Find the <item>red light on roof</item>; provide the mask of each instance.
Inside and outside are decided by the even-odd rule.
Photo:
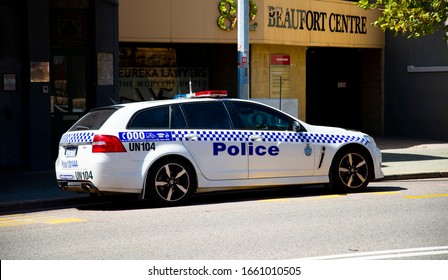
[[[195,97],[227,97],[227,91],[225,90],[210,90],[206,91],[202,91],[198,92],[195,93]]]

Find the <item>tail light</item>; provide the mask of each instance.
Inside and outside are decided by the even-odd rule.
[[[115,136],[109,135],[95,135],[93,139],[92,146],[92,153],[109,153],[122,152],[126,152],[126,151],[123,145],[119,139]]]

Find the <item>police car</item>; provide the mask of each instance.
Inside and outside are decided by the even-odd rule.
[[[380,151],[371,137],[363,133],[337,128],[310,125],[274,108],[257,102],[216,96],[226,95],[225,91],[207,91],[188,95],[187,98],[130,103],[98,108],[91,111],[78,121],[61,137],[58,156],[55,166],[58,185],[62,190],[93,193],[134,193],[159,205],[172,205],[179,204],[196,192],[241,188],[307,184],[326,184],[345,192],[359,191],[365,188],[371,180],[383,177]]]

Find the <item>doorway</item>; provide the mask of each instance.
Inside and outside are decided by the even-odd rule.
[[[306,118],[308,123],[317,125],[332,126],[360,130],[362,125],[361,83],[362,67],[361,69],[362,54],[359,49],[339,48],[308,48],[306,56],[307,77],[306,102],[307,111]]]
[[[90,0],[71,1],[64,1],[50,0],[50,31],[51,55],[50,59],[51,101],[52,133],[52,156],[54,160],[57,156],[58,144],[61,136],[81,117],[91,108],[92,92],[93,94],[92,72],[93,64],[90,50],[92,44],[91,35],[91,30],[93,6]]]
[[[57,158],[57,148],[60,137],[80,118],[86,113],[88,106],[87,102],[89,89],[88,84],[89,79],[87,54],[78,53],[59,53],[52,55],[51,67],[52,83],[51,107],[52,125],[52,147],[56,147],[53,150],[53,158]]]

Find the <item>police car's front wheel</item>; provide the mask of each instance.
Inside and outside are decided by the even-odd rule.
[[[332,168],[332,184],[339,190],[345,192],[350,192],[362,190],[367,186],[371,178],[371,169],[372,167],[371,160],[367,152],[359,148],[352,147],[340,151],[335,157]]]
[[[173,158],[167,158],[159,161],[153,165],[149,172],[146,187],[146,193],[151,203],[161,206],[169,206],[178,204],[186,200],[194,190],[196,182],[191,166],[184,160]]]

